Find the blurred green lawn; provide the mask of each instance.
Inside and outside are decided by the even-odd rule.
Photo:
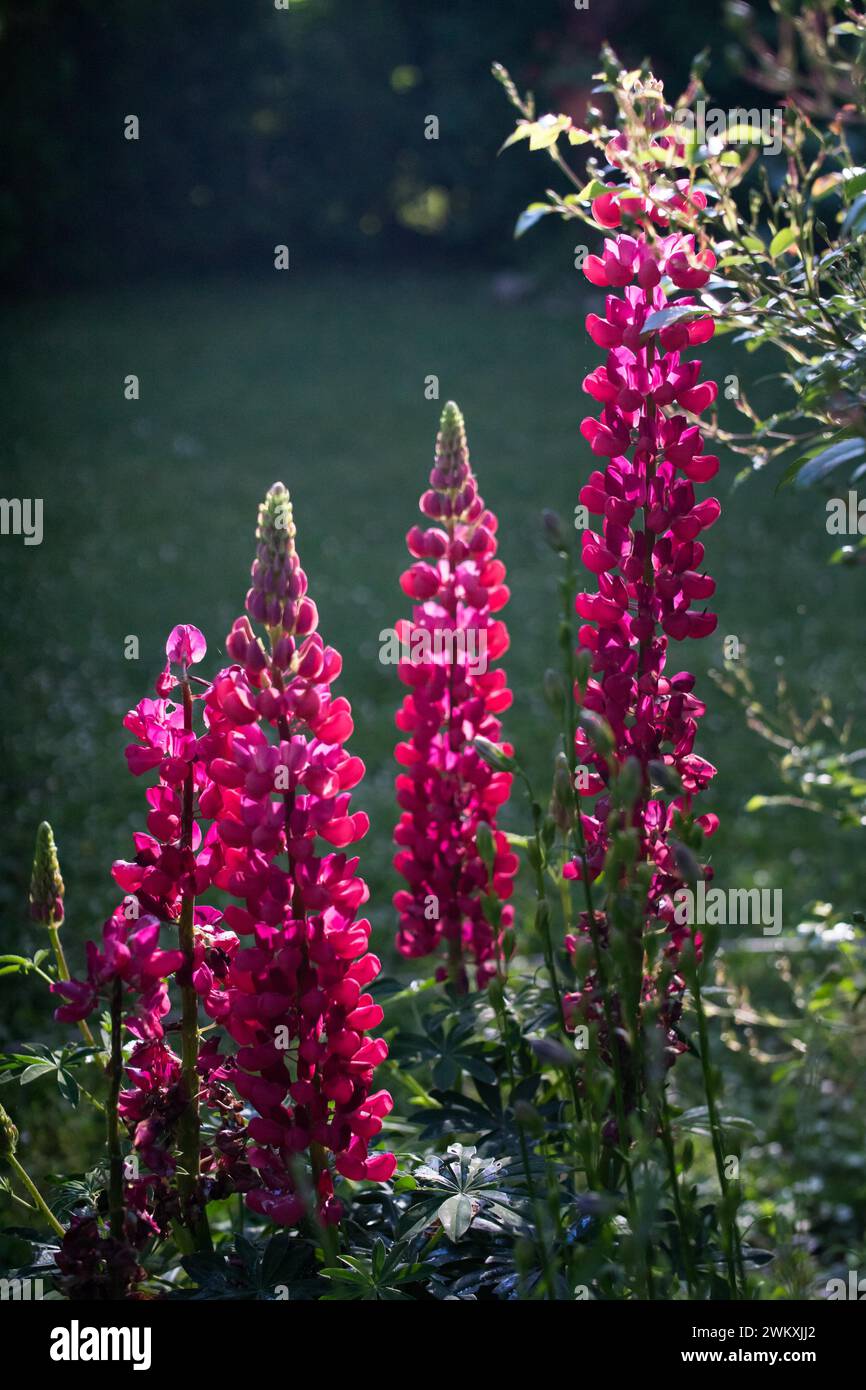
[[[486,276],[322,276],[294,270],[266,282],[166,285],[29,302],[11,313],[2,352],[5,433],[4,496],[43,497],[45,537],[38,548],[11,536],[0,538],[3,608],[2,950],[34,948],[40,941],[26,917],[26,888],[35,826],[45,816],[55,825],[67,887],[67,947],[74,969],[116,898],[108,866],[129,851],[131,830],[143,824],[143,784],[126,773],[122,716],[151,690],[169,629],[177,622],[195,622],[209,637],[208,672],[222,659],[224,635],[244,603],[257,503],[270,482],[281,478],[293,492],[300,552],[320,611],[322,635],[344,653],[342,689],[355,707],[354,747],[369,769],[357,801],[373,818],[361,862],[371,886],[375,944],[388,957],[392,930],[393,712],[402,694],[394,670],[378,663],[378,633],[408,609],[396,580],[407,562],[403,541],[425,484],[440,405],[452,395],[465,410],[481,491],[501,519],[501,549],[511,583],[509,677],[517,699],[507,729],[539,778],[547,768],[556,737],[540,692],[543,669],[556,661],[556,560],[541,538],[539,511],[551,505],[569,517],[592,460],[577,428],[588,407],[579,380],[597,356],[582,327],[585,305],[575,278],[518,303],[498,301]],[[730,494],[736,464],[727,459],[716,482],[726,511],[707,537],[709,567],[718,579],[719,634],[675,652],[684,667],[694,663],[709,703],[700,749],[720,767],[708,804],[723,816],[713,852],[720,883],[784,888],[786,929],[795,926],[801,903],[816,895],[851,904],[859,855],[856,839],[799,812],[744,814],[748,795],[780,789],[763,745],[744,728],[742,715],[704,676],[720,660],[722,634],[739,635],[762,687],[770,692],[780,662],[801,699],[826,690],[842,710],[863,705],[864,677],[854,605],[861,572],[828,570],[823,497],[773,489],[776,479],[762,475]],[[6,1038],[53,1036],[40,982],[0,981]],[[716,375],[738,370],[751,385],[758,363],[741,361],[727,339],[707,355]],[[140,376],[141,400],[125,401],[122,381],[129,372]],[[124,638],[140,637],[140,661],[124,659]],[[424,399],[428,375],[440,377],[440,401]]]

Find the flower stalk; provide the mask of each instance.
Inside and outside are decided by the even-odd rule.
[[[212,1241],[201,1189],[200,1160],[201,1136],[198,1066],[200,1042],[199,1023],[199,996],[193,980],[195,965],[194,892],[190,886],[183,890],[178,930],[179,945],[185,961],[179,975],[181,983],[181,1083],[184,1107],[178,1123],[178,1147],[180,1162],[178,1188],[183,1216],[199,1252],[212,1249]],[[194,807],[194,770],[191,761],[184,777],[180,847],[182,852],[192,853]],[[193,703],[191,687],[184,662],[181,682],[184,732],[193,733]]]
[[[59,861],[51,825],[47,822],[43,822],[38,826],[30,889],[30,914],[33,919],[43,924],[47,929],[55,960],[58,977],[61,981],[69,981],[70,974],[59,932],[60,925],[64,919],[64,885],[60,870]],[[86,1021],[82,1019],[77,1024],[87,1044],[94,1045],[94,1038]]]
[[[109,1187],[108,1192],[110,1235],[117,1241],[123,1241],[125,1222],[123,1172],[123,1156],[120,1133],[119,1101],[123,1072],[122,1030],[123,1018],[123,985],[119,976],[114,979],[111,990],[110,1013],[110,1052],[108,1068],[108,1092],[106,1105],[107,1145],[109,1168]]]
[[[346,851],[367,834],[368,816],[349,810],[350,792],[363,778],[364,764],[343,748],[353,729],[349,702],[330,691],[342,661],[317,633],[318,617],[298,555],[292,505],[287,488],[277,482],[259,507],[256,554],[244,617],[237,618],[225,645],[232,664],[218,673],[205,697],[208,733],[200,743],[205,784],[198,805],[211,822],[202,853],[215,886],[242,901],[228,904],[225,915],[234,943],[220,977],[200,969],[209,1012],[223,1024],[237,1045],[231,1086],[254,1111],[248,1125],[250,1174],[245,1192],[247,1207],[281,1226],[315,1225],[318,1231],[338,1225],[344,1209],[334,1187],[334,1172],[352,1180],[384,1181],[396,1170],[395,1158],[369,1149],[393,1103],[386,1091],[372,1091],[374,1068],[388,1056],[385,1041],[364,1035],[381,1021],[384,1012],[363,989],[379,974],[379,962],[367,949],[371,924],[356,914],[369,893]],[[336,1235],[326,1230],[321,1241],[328,1259],[336,1252]],[[267,629],[269,651],[253,629],[253,621]],[[238,936],[251,938],[250,946],[238,951]]]
[[[62,1239],[65,1233],[64,1228],[53,1214],[41,1193],[17,1157],[18,1131],[4,1107],[0,1104],[0,1159],[4,1160],[28,1193],[37,1208],[55,1234]]]
[[[741,1251],[741,1245],[732,1192],[726,1170],[723,1131],[718,1111],[715,1082],[712,1073],[708,1027],[702,994],[699,963],[695,960],[689,976],[698,1024],[698,1034],[701,1070],[707,1104],[712,1146],[718,1181],[722,1197],[722,1220],[725,1233],[725,1257],[731,1296],[734,1300],[747,1297]]]
[[[504,670],[491,666],[509,647],[506,625],[496,615],[508,601],[504,564],[496,556],[497,519],[482,500],[470,462],[464,419],[455,402],[447,402],[442,412],[429,488],[421,497],[420,510],[432,525],[411,527],[406,542],[415,562],[401,577],[402,590],[414,603],[412,618],[395,627],[399,679],[410,689],[396,717],[397,727],[408,736],[394,751],[402,770],[395,783],[401,815],[394,837],[399,850],[393,863],[409,885],[393,897],[399,916],[397,950],[411,958],[441,954],[436,976],[462,994],[470,988],[470,968],[477,988],[484,988],[500,971],[503,938],[514,921],[509,899],[518,862],[496,825],[498,810],[511,793],[511,773],[485,765],[472,742],[478,735],[496,743],[500,735],[499,715],[512,704]],[[492,836],[493,853],[488,864],[478,845],[481,837]],[[494,923],[485,910],[485,900],[493,894],[500,904]]]

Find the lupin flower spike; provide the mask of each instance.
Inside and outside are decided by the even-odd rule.
[[[488,668],[509,646],[505,624],[494,616],[508,601],[504,564],[495,557],[497,518],[483,505],[470,464],[464,419],[456,403],[448,402],[442,413],[429,489],[421,498],[420,509],[433,524],[426,530],[413,526],[406,539],[416,563],[400,577],[404,593],[416,602],[411,621],[396,626],[403,650],[397,673],[410,690],[395,720],[408,739],[397,746],[396,759],[403,769],[397,780],[397,799],[403,813],[395,831],[395,866],[409,884],[393,900],[399,914],[398,949],[410,958],[433,954],[444,944],[448,955],[436,974],[462,991],[468,988],[467,962],[474,964],[476,986],[485,987],[501,962],[501,940],[514,915],[508,904],[488,920],[489,899],[508,900],[518,862],[496,824],[498,808],[510,796],[511,773],[481,757],[473,740],[499,743],[499,714],[512,704],[504,670]],[[493,834],[494,855],[489,870],[478,848],[478,834],[484,824]]]
[[[43,821],[38,828],[30,890],[30,917],[47,928],[55,959],[59,981],[69,981],[70,974],[59,932],[59,928],[64,919],[64,885],[52,829],[49,823]],[[93,1043],[92,1034],[86,1022],[82,1019],[78,1021],[80,1030],[86,1042]]]
[[[585,322],[590,338],[605,351],[605,360],[582,383],[601,409],[580,426],[593,454],[605,460],[604,471],[594,471],[578,496],[586,512],[600,519],[599,530],[584,530],[581,560],[598,587],[577,595],[576,610],[583,622],[577,637],[586,669],[574,692],[582,713],[575,744],[581,797],[598,799],[580,818],[582,853],[565,869],[566,877],[595,879],[629,836],[636,837],[637,860],[649,870],[643,912],[646,923],[663,922],[668,931],[664,970],[657,980],[644,980],[643,999],[655,1002],[669,1064],[685,1046],[676,1030],[685,982],[678,970],[682,948],[693,934],[675,911],[674,896],[684,883],[675,838],[711,836],[718,822],[711,814],[693,819],[692,799],[708,785],[716,769],[693,751],[698,723],[706,707],[692,692],[696,679],[688,672],[667,673],[670,642],[707,637],[716,628],[717,617],[699,606],[714,593],[715,581],[701,570],[705,549],[697,536],[716,521],[722,508],[714,497],[696,501],[695,487],[714,478],[720,460],[703,452],[699,416],[717,398],[716,384],[699,381],[701,361],[684,359],[685,350],[710,340],[715,324],[690,295],[677,299],[677,313],[669,313],[671,292],[702,289],[715,265],[714,253],[700,242],[696,228],[707,197],[681,178],[668,198],[638,198],[626,187],[612,188],[593,200],[593,216],[603,228],[618,228],[627,216],[634,228],[606,239],[601,256],[588,256],[583,269],[591,283],[608,289],[603,317],[591,312]],[[568,1019],[597,1019],[621,1006],[605,994],[604,981],[596,970],[565,1001]],[[671,164],[685,156],[666,136],[654,137],[651,122],[648,137],[665,188]],[[582,914],[578,931],[608,947],[610,924],[602,912],[591,925],[588,912]],[[611,165],[619,164],[626,137],[621,134],[607,148]],[[658,797],[657,789],[670,782],[677,793],[667,803]],[[672,213],[691,230],[669,230]],[[578,936],[567,943],[576,954]]]
[[[252,1109],[247,1157],[254,1174],[245,1194],[248,1206],[279,1224],[292,1227],[311,1215],[327,1226],[339,1221],[343,1207],[334,1194],[333,1170],[351,1180],[385,1181],[395,1171],[394,1155],[368,1150],[392,1104],[387,1091],[372,1091],[374,1068],[388,1055],[385,1041],[365,1035],[382,1020],[383,1011],[364,990],[381,968],[368,949],[370,923],[356,914],[369,895],[350,850],[368,831],[367,815],[349,810],[350,792],[362,779],[365,766],[343,748],[353,729],[349,701],[330,692],[342,666],[339,653],[323,644],[295,544],[295,528],[289,494],[280,482],[271,488],[259,510],[256,552],[245,617],[237,619],[225,644],[233,665],[218,673],[205,701],[209,734],[201,741],[208,781],[199,804],[212,823],[203,849],[217,886],[243,902],[226,907],[226,923],[251,942],[235,953],[217,981],[209,967],[199,970],[196,987],[208,994],[208,1006],[238,1045],[230,1084]],[[270,654],[255,634],[250,619],[268,627]]]
[[[5,1109],[0,1104],[0,1157],[8,1157],[14,1155],[17,1147],[18,1139],[18,1131]]]
[[[64,914],[64,886],[52,829],[48,822],[42,822],[38,828],[29,895],[30,915],[33,920],[48,926],[56,926],[63,922]]]

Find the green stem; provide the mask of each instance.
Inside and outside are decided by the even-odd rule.
[[[601,990],[603,1010],[609,1043],[614,1084],[614,1102],[619,1138],[619,1154],[623,1167],[627,1193],[630,1224],[636,1241],[638,1237],[638,1211],[631,1163],[624,1096],[625,1092],[618,1037],[611,1005],[611,993],[604,956],[604,951],[599,934],[598,925],[593,912],[590,916],[590,934],[593,946],[597,977]],[[644,1274],[647,1296],[651,1298],[652,1278],[648,1251],[643,1251]]]
[[[675,1212],[680,1233],[680,1240],[688,1292],[691,1299],[696,1299],[696,1282],[692,1257],[691,1244],[686,1224],[670,1122],[670,1113],[665,1088],[662,1092],[660,1110],[660,1130],[667,1163]]]
[[[22,968],[26,971],[33,971],[50,986],[54,983],[52,977],[44,972],[28,958],[12,954],[0,955],[0,976],[19,973]]]
[[[388,996],[382,1000],[382,1005],[386,1012],[391,1009],[395,1004],[414,999],[420,993],[436,988],[438,983],[434,978],[423,981],[413,982],[407,987],[394,994]]]
[[[106,1107],[108,1156],[109,1164],[109,1221],[111,1236],[121,1241],[124,1237],[123,1157],[120,1140],[119,1098],[122,1081],[123,1062],[121,1037],[123,985],[118,976],[113,982],[110,1013],[111,1019],[111,1047],[108,1073],[109,1085]]]
[[[597,973],[602,992],[604,1014],[612,1051],[616,1110],[623,1146],[626,1142],[625,1125],[624,1089],[618,1048],[616,1044],[607,975],[596,919],[581,811],[581,800],[575,784],[577,766],[575,748],[577,713],[574,691],[576,680],[572,624],[572,615],[577,582],[571,550],[564,553],[565,571],[561,585],[563,602],[562,619],[563,649],[565,658],[567,758],[569,764],[574,814],[573,846],[582,866],[581,881]],[[634,1205],[634,1193],[628,1155],[624,1148],[622,1154],[630,1203]]]
[[[26,1189],[32,1200],[52,1229],[61,1239],[66,1235],[63,1227],[51,1211],[39,1190],[15,1155],[10,1153],[5,1156],[12,1170]]]
[[[200,1176],[200,1132],[198,1060],[199,1045],[198,998],[193,981],[195,939],[194,930],[194,892],[184,892],[182,899],[179,927],[179,945],[184,956],[181,991],[181,1075],[185,1106],[178,1123],[178,1145],[181,1170],[178,1174],[178,1187],[183,1221],[193,1238],[196,1249],[201,1252],[211,1251],[212,1243],[206,1211],[202,1203]],[[184,782],[182,816],[181,847],[183,851],[191,851],[194,804],[193,769],[190,765]],[[193,704],[190,684],[185,676],[181,682],[185,730],[191,731],[193,726]]]
[[[562,990],[556,965],[555,955],[550,928],[550,916],[544,877],[544,850],[541,833],[541,814],[539,805],[533,795],[531,783],[523,770],[518,767],[518,772],[525,785],[531,804],[534,830],[533,834],[534,852],[530,857],[534,875],[537,910],[537,924],[542,938],[543,952],[555,999],[558,1022],[564,1045],[568,1048],[573,1048],[573,1039],[567,1028]],[[586,1162],[586,1156],[579,1148],[579,1131],[583,1116],[577,1078],[573,1070],[563,1069],[566,1089],[573,1108],[575,1132],[575,1151]]]
[[[589,919],[593,921],[594,911],[592,891],[586,856],[586,844],[581,811],[581,799],[575,784],[577,768],[575,745],[577,726],[577,708],[574,692],[576,677],[574,654],[574,637],[572,620],[577,584],[572,551],[564,552],[565,572],[560,586],[563,602],[561,625],[566,687],[565,696],[566,730],[566,758],[569,766],[572,802],[574,815],[574,833],[572,838],[576,845],[576,853],[582,864],[582,882],[586,909]]]
[[[555,997],[559,1027],[567,1044],[571,1041],[567,1030],[562,997],[550,931],[549,913],[544,876],[544,851],[541,833],[541,809],[534,797],[531,784],[525,773],[518,768],[518,772],[524,783],[530,800],[533,819],[533,830],[534,852],[530,857],[534,876],[537,911],[537,923],[541,932],[544,955]]]
[[[311,1168],[313,1183],[310,1214],[311,1220],[321,1243],[325,1267],[331,1267],[337,1264],[339,1257],[339,1236],[334,1226],[326,1224],[320,1217],[317,1209],[318,1199],[318,1183],[320,1176],[328,1171],[327,1153],[321,1143],[313,1142],[310,1146]]]
[[[731,1206],[730,1190],[724,1164],[723,1133],[716,1104],[709,1055],[709,1039],[705,1011],[703,1005],[698,965],[696,961],[692,985],[697,1015],[701,1067],[707,1103],[712,1143],[718,1179],[721,1192],[726,1240],[726,1262],[732,1298],[737,1299],[742,1296],[737,1281],[737,1265],[739,1254],[739,1233]]]
[[[572,814],[572,825],[566,844],[581,863],[581,881],[588,924],[592,933],[595,921],[595,911],[586,848],[586,842],[582,819],[581,798],[576,785],[577,761],[575,748],[578,716],[575,688],[577,677],[575,665],[575,637],[573,629],[573,617],[577,585],[573,548],[569,547],[561,552],[564,563],[564,571],[560,584],[562,607],[560,627],[560,643],[562,648],[565,682],[565,753],[568,766]],[[591,1152],[591,1139],[588,1139],[584,1159],[587,1181],[591,1189],[596,1186],[595,1159]]]
[[[521,1159],[529,1197],[535,1216],[539,1258],[549,1299],[556,1301],[556,1270],[552,1267],[546,1239],[544,1209],[538,1198],[531,1169],[531,1164],[524,1126],[515,1116]],[[505,1053],[510,1085],[510,1097],[516,1088],[516,1076],[508,1023],[504,979],[497,982],[502,991],[496,998],[496,1012]]]

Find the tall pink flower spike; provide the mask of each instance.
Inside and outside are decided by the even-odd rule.
[[[635,196],[623,187],[605,192],[592,203],[597,223],[613,230],[627,214],[636,228],[608,238],[601,256],[588,256],[583,268],[592,284],[620,291],[606,296],[604,315],[589,313],[585,324],[591,339],[606,352],[605,361],[586,377],[582,386],[602,409],[582,422],[581,431],[594,454],[606,460],[604,470],[593,472],[578,499],[600,523],[582,534],[582,561],[598,585],[578,595],[579,646],[588,656],[591,675],[575,694],[580,705],[607,721],[613,736],[613,752],[604,752],[583,726],[576,735],[576,760],[586,771],[578,787],[584,797],[598,797],[591,811],[581,814],[589,879],[600,874],[611,842],[611,784],[617,769],[633,758],[640,768],[640,792],[629,822],[638,834],[637,859],[650,862],[652,873],[644,909],[646,921],[661,920],[668,932],[663,998],[657,1000],[669,1064],[683,1047],[675,1031],[685,982],[675,967],[691,928],[677,919],[673,894],[684,884],[671,834],[691,820],[693,799],[713,778],[716,769],[693,751],[698,722],[706,707],[693,693],[694,677],[686,671],[666,674],[670,642],[709,636],[716,628],[717,617],[700,606],[715,590],[715,581],[701,569],[705,549],[697,537],[719,518],[721,507],[715,497],[697,501],[694,485],[709,482],[718,471],[719,459],[704,453],[698,417],[717,398],[716,384],[699,380],[700,360],[683,360],[683,352],[712,338],[713,318],[696,310],[692,294],[675,300],[680,313],[648,325],[650,318],[669,307],[671,293],[704,287],[716,262],[712,250],[699,248],[694,232],[657,233],[670,225],[671,211],[694,226],[707,198],[682,179],[665,201]],[[565,1002],[569,1019],[603,1019],[600,982],[593,972]],[[654,138],[658,166],[668,168],[678,153],[664,136]],[[666,781],[678,791],[669,804],[653,796],[652,787]],[[607,147],[610,163],[617,165],[626,140],[621,134]],[[717,817],[703,814],[695,822],[707,837],[717,828]],[[570,949],[589,933],[588,913],[584,913]],[[583,876],[580,857],[565,868],[571,878]],[[608,923],[597,913],[600,939],[607,944]],[[643,998],[652,997],[656,987],[646,979]]]
[[[408,957],[424,957],[446,946],[447,958],[437,969],[437,978],[450,980],[461,992],[469,987],[467,963],[473,964],[477,987],[484,987],[496,972],[503,931],[512,923],[513,909],[506,903],[495,929],[484,914],[483,898],[492,891],[502,902],[510,897],[519,861],[496,826],[497,811],[510,794],[511,773],[491,770],[471,744],[477,735],[499,742],[499,715],[512,704],[504,670],[489,668],[509,647],[506,626],[496,615],[508,601],[504,564],[496,557],[497,518],[483,505],[470,465],[463,417],[454,402],[444,407],[429,486],[419,508],[434,524],[425,530],[415,525],[407,535],[408,549],[417,561],[400,579],[404,592],[416,602],[411,622],[401,622],[396,629],[407,658],[400,661],[397,673],[410,690],[397,715],[397,727],[409,737],[396,748],[397,762],[406,770],[397,777],[397,800],[403,811],[394,836],[399,848],[394,863],[410,886],[394,895],[399,916],[398,949]],[[491,827],[493,859],[489,869],[479,849],[478,831],[481,824]]]
[[[367,1036],[384,1016],[365,989],[381,970],[379,960],[367,950],[371,924],[357,913],[370,894],[349,851],[367,832],[368,816],[349,810],[350,792],[364,777],[364,764],[343,747],[354,729],[348,700],[330,693],[343,663],[316,631],[318,617],[295,546],[295,528],[288,491],[278,482],[259,509],[257,553],[244,617],[236,619],[226,645],[233,664],[217,675],[206,697],[207,736],[202,740],[209,784],[201,796],[201,812],[213,821],[204,849],[215,885],[243,902],[225,908],[226,923],[247,942],[225,963],[222,980],[203,969],[201,987],[214,993],[218,1017],[238,1046],[231,1084],[255,1112],[247,1127],[253,1143],[246,1155],[257,1176],[246,1197],[249,1207],[281,1225],[293,1225],[309,1214],[298,1172],[305,1158],[320,1220],[332,1224],[341,1217],[330,1164],[347,1179],[385,1181],[395,1172],[395,1156],[368,1149],[393,1105],[388,1092],[373,1089],[374,1068],[388,1055],[385,1041]],[[250,618],[268,627],[270,651],[254,634]]]

